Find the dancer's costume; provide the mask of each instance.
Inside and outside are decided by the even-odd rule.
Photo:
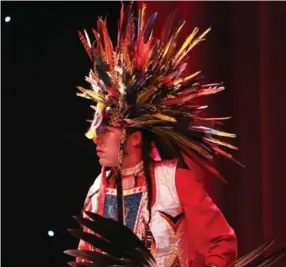
[[[79,220],[86,232],[77,231],[73,232],[81,239],[78,250],[67,252],[78,258],[74,266],[133,266],[184,267],[191,266],[196,251],[205,257],[204,266],[215,266],[220,267],[233,266],[237,258],[237,243],[234,231],[228,224],[221,212],[206,193],[192,168],[188,168],[184,158],[190,159],[215,175],[223,179],[212,165],[212,161],[218,154],[236,162],[231,155],[221,148],[236,149],[225,140],[234,136],[219,129],[224,118],[205,118],[202,112],[207,107],[197,104],[197,98],[222,91],[225,87],[220,83],[202,85],[200,72],[185,73],[189,51],[204,39],[209,29],[199,35],[197,27],[181,45],[178,41],[179,33],[185,22],[177,19],[174,12],[169,16],[159,38],[151,34],[157,13],[153,14],[147,21],[145,17],[145,6],[133,11],[132,3],[126,7],[122,5],[118,27],[117,47],[113,47],[105,22],[99,17],[97,24],[97,29],[93,29],[96,41],[92,44],[86,32],[78,34],[93,64],[86,81],[90,84],[90,89],[78,88],[81,92],[80,96],[90,99],[96,103],[94,119],[86,136],[91,139],[95,138],[96,134],[104,124],[122,129],[118,168],[107,171],[103,168],[101,173],[89,190],[85,203],[84,209],[93,220],[89,221],[86,212]],[[149,137],[158,153],[159,158],[152,160],[148,167],[144,166],[144,161],[134,168],[122,171],[123,151],[127,132],[129,128],[149,132]],[[136,177],[134,186],[122,191],[122,180],[126,172]],[[146,168],[150,170],[151,186],[146,183]],[[152,203],[148,210],[148,194],[152,194]]]

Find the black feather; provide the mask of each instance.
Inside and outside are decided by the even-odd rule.
[[[100,265],[104,263],[104,266],[111,266],[115,265],[128,266],[132,267],[132,262],[129,260],[122,258],[118,258],[110,256],[112,255],[104,254],[99,252],[86,250],[67,250],[66,249],[65,254],[75,257],[84,259],[92,262],[95,264],[92,266],[97,266],[97,262]]]
[[[255,261],[255,263],[251,263],[246,267],[268,267],[272,266],[282,258],[286,255],[286,247],[283,248],[279,250],[269,254],[269,255],[262,257]]]
[[[146,44],[149,40],[150,36],[152,32],[154,23],[157,16],[157,12],[155,12],[148,21],[148,24],[147,22],[146,28],[144,32],[144,43]]]
[[[69,229],[68,231],[75,237],[79,239],[81,239],[85,241],[94,247],[99,247],[104,251],[113,255],[119,256],[123,253],[122,250],[122,246],[116,247],[113,246],[115,245],[110,244],[110,242],[105,239],[100,237],[93,234],[88,233],[81,230]]]
[[[143,244],[141,240],[127,227],[117,221],[106,218],[90,212],[85,212],[92,220],[76,216],[75,218],[79,223],[88,228],[96,235],[100,234],[103,240],[98,242],[97,238],[93,239],[88,235],[84,236],[82,231],[69,231],[78,238],[83,238],[87,242],[100,251],[74,250],[66,250],[64,253],[71,256],[81,258],[90,262],[79,263],[75,262],[69,262],[68,264],[73,267],[109,267],[113,266],[124,267],[155,267],[156,265],[155,260],[147,248]],[[286,246],[283,249],[277,250],[270,254],[264,255],[266,251],[274,242],[274,240],[270,240],[265,242],[244,256],[239,259],[234,263],[234,267],[270,267],[286,255]]]
[[[96,228],[93,228],[99,233],[101,232],[102,236],[111,241],[117,241],[119,242],[123,240],[127,240],[125,242],[130,244],[125,244],[125,246],[136,247],[138,247],[146,251],[148,250],[144,247],[144,246],[141,240],[137,238],[134,238],[134,234],[129,228],[124,226],[120,223],[111,219],[107,218],[105,218],[97,214],[90,212],[86,211],[85,213],[92,219],[95,224],[96,222]],[[112,229],[112,231],[108,230]]]
[[[96,69],[98,73],[99,77],[104,83],[107,88],[112,86],[111,85],[110,80],[108,75],[107,75],[104,63],[101,58],[100,56],[94,55],[93,54],[94,60],[95,65],[96,63]]]
[[[67,250],[65,253],[75,257],[79,257],[89,261],[95,262],[97,263],[91,266],[136,266],[140,267],[149,266],[154,266],[155,260],[143,243],[130,229],[117,221],[100,216],[90,212],[86,212],[90,219],[79,216],[74,216],[75,220],[83,226],[87,227],[95,235],[91,237],[92,234],[85,233],[82,231],[69,230],[69,232],[79,238],[84,240],[94,247],[94,249],[98,249],[102,252],[93,251],[89,253],[85,251],[77,250]]]

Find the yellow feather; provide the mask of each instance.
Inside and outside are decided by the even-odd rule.
[[[104,100],[104,95],[96,92],[95,91],[86,89],[80,86],[77,86],[78,89],[82,92],[84,93],[80,95],[84,96],[85,95],[92,98],[93,99],[97,101],[99,101],[103,102]]]
[[[145,104],[145,103],[151,95],[155,93],[158,89],[157,87],[151,86],[140,93],[137,98],[137,106],[140,107]]]
[[[211,118],[207,117],[205,118],[194,116],[192,117],[196,120],[207,121],[218,121],[231,119],[231,116],[225,117],[215,117]]]
[[[176,122],[176,119],[172,117],[159,113],[155,113],[157,114],[152,114],[152,118],[153,117],[166,121]]]
[[[167,45],[163,53],[162,59],[163,58],[164,58],[168,52],[171,44],[172,43],[175,38],[176,40],[176,38],[178,34],[181,30],[183,27],[185,23],[185,21],[182,22],[182,23],[177,30],[177,31],[174,35],[170,40]]]
[[[88,132],[84,135],[89,139],[94,139],[96,136],[96,130],[95,129],[92,129],[88,130]]]
[[[211,29],[212,28],[209,28],[204,32],[196,39],[195,39],[193,43],[191,44],[190,45],[186,52],[187,53],[195,46],[200,42],[206,39],[204,39],[204,38]]]
[[[102,112],[106,106],[104,103],[99,102],[98,104],[97,102],[97,107],[96,108],[98,112]]]
[[[150,125],[162,122],[162,120],[160,120],[152,119],[154,120],[150,119],[149,120],[143,121],[136,121],[138,122],[134,121],[132,123],[132,127],[139,127],[145,125]]]
[[[77,93],[76,95],[83,98],[90,99],[92,98],[83,93]]]
[[[237,150],[238,148],[230,144],[216,139],[209,137],[208,137],[203,138],[207,141],[211,142],[212,143],[227,147],[233,149]]]
[[[211,29],[212,28],[208,28],[206,31],[197,38],[191,43],[189,41],[189,46],[186,51],[181,54],[178,60],[176,56],[177,63],[178,62],[179,62],[188,54],[190,50],[194,47],[200,42],[204,40],[203,37],[205,37],[205,36]]]
[[[201,71],[199,71],[197,72],[192,74],[184,78],[183,81],[185,82],[191,79],[192,79],[201,73]]]
[[[180,56],[184,50],[190,43],[193,39],[199,30],[196,26],[193,31],[187,38],[178,52],[176,56],[176,58]]]
[[[202,72],[200,71],[197,72],[192,74],[188,76],[183,79],[182,78],[178,79],[175,81],[174,82],[174,86],[178,86],[183,82],[185,82],[189,80],[194,78],[195,77]]]

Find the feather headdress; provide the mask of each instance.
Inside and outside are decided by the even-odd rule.
[[[222,148],[237,149],[224,139],[234,138],[235,134],[222,131],[219,127],[229,117],[209,118],[203,116],[202,111],[207,106],[198,105],[196,100],[200,97],[215,94],[225,89],[222,83],[203,84],[199,83],[202,77],[200,72],[185,74],[189,52],[198,44],[204,40],[210,29],[200,33],[196,27],[183,43],[179,45],[179,34],[186,21],[177,22],[174,13],[170,15],[162,29],[160,37],[153,36],[153,27],[158,13],[154,13],[147,21],[145,17],[146,6],[141,6],[134,16],[132,1],[126,7],[122,4],[118,26],[117,46],[113,46],[105,21],[99,18],[97,22],[97,29],[91,29],[95,37],[95,42],[91,41],[86,31],[78,33],[93,66],[85,80],[90,84],[90,90],[78,85],[80,91],[79,96],[92,100],[95,104],[93,108],[95,112],[93,120],[86,136],[92,140],[96,135],[96,131],[103,121],[114,127],[143,129],[149,131],[154,137],[154,143],[159,148],[164,148],[164,153],[158,149],[160,154],[167,154],[180,159],[183,153],[212,172],[219,176],[218,172],[213,168],[211,162],[217,154],[237,162],[230,153]]]

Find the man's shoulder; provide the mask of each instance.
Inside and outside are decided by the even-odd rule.
[[[178,181],[194,179],[196,180],[200,180],[199,177],[200,176],[198,172],[194,166],[190,166],[190,164],[182,164],[179,159],[173,158],[175,159],[167,159],[155,162],[155,169],[156,167],[163,170],[165,169],[168,173],[172,168],[172,173],[174,173],[175,179]]]
[[[166,160],[155,161],[155,167],[170,167],[172,166],[177,167],[178,160],[176,159],[164,159]]]
[[[187,164],[184,164],[179,160],[175,158],[173,159],[168,159],[157,161],[155,163],[155,167],[166,167],[175,168],[176,170],[188,172],[192,170],[194,168],[189,168],[191,167]]]

